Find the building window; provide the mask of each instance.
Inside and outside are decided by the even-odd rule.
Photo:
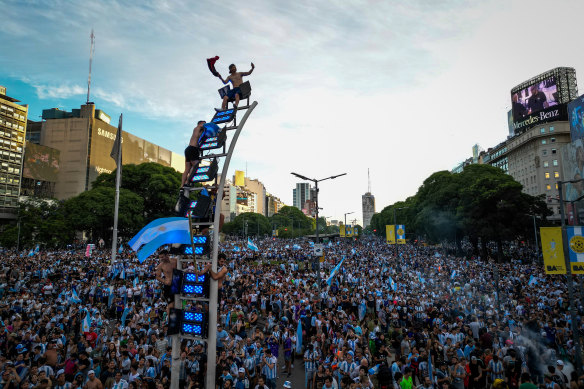
[[[553,161],[553,166],[558,166],[558,161],[559,160],[555,159]]]
[[[554,178],[559,178],[560,176],[558,171],[555,171],[554,174]]]
[[[545,156],[547,155],[547,149],[543,149],[542,151],[542,155]]]
[[[558,185],[556,182],[555,187],[556,191],[558,189]]]
[[[545,132],[545,128],[541,128],[540,131],[541,134],[544,134]]]
[[[548,166],[549,168],[549,162],[548,161],[544,161],[543,163],[543,167],[547,168]]]
[[[550,178],[550,173],[548,172],[545,173],[545,178],[548,179]]]
[[[547,144],[547,140],[546,139],[542,139],[541,142],[542,146],[543,145]]]
[[[547,191],[551,190],[551,185],[549,184],[546,185],[546,190],[549,190]]]
[[[556,142],[556,138],[553,137],[549,139],[552,141],[550,142],[555,143]]]
[[[549,130],[549,132],[554,132],[554,128],[552,125]]]
[[[557,153],[557,149],[552,149],[551,152],[552,154],[556,154]]]

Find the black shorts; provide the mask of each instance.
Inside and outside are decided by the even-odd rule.
[[[171,286],[169,285],[164,285],[163,290],[163,296],[167,303],[174,303],[174,296],[171,290]]]
[[[184,152],[186,161],[189,162],[199,160],[200,152],[199,148],[195,147],[196,146],[189,145],[185,150]]]

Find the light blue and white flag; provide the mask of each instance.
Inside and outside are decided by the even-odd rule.
[[[356,251],[353,247],[351,251],[352,255],[355,255],[356,253]]]
[[[122,268],[121,274],[120,275],[120,279],[121,279],[125,280],[126,278],[125,268]]]
[[[74,288],[72,291],[72,294],[69,301],[72,303],[80,303],[82,302],[78,295],[78,294]]]
[[[90,331],[91,323],[91,319],[89,313],[90,312],[86,312],[86,315],[82,322],[82,332],[88,332]]]
[[[133,286],[135,289],[138,285],[139,281],[138,277],[135,277],[133,282]]]
[[[130,308],[128,307],[126,307],[123,312],[121,318],[121,324],[123,328],[125,326],[125,322],[128,314],[130,312]]]
[[[240,252],[241,250],[239,246],[234,246],[232,250],[234,252]]]
[[[582,243],[584,240],[584,232],[582,226],[575,226],[571,227],[567,227],[566,229],[569,251],[569,256],[570,262],[584,262],[584,244]]]
[[[389,284],[390,288],[392,291],[396,291],[397,290],[397,286],[395,282],[394,281],[390,275],[389,277]]]
[[[342,260],[334,267],[326,281],[327,285],[331,286],[332,282],[332,281],[338,272],[342,265],[345,259],[344,255],[342,259]]]
[[[132,249],[137,252],[137,257],[141,263],[152,254],[160,247],[166,244],[191,244],[190,232],[188,223],[188,219],[180,217],[173,217],[171,218],[162,218],[154,220],[146,226],[135,236],[130,240],[129,244]]]
[[[253,243],[250,238],[248,238],[247,248],[253,251],[257,251],[259,250],[256,244]]]
[[[111,306],[113,302],[114,296],[113,289],[110,287],[109,286],[106,290],[106,291],[108,294],[108,307],[112,307]]]
[[[450,277],[452,279],[456,278],[457,273],[456,270],[453,270]]]
[[[120,244],[120,246],[118,250],[118,254],[122,254],[123,250],[123,244]]]
[[[312,247],[314,246],[314,242],[310,241],[309,243],[311,248]]]
[[[40,250],[40,246],[38,243],[35,248],[34,253],[37,254]]]
[[[532,275],[531,275],[529,280],[528,283],[529,286],[537,285],[538,283],[538,279]]]
[[[296,354],[302,354],[302,331],[301,320],[298,321],[297,332],[296,352]]]
[[[301,248],[298,244],[294,244],[293,247],[293,249],[301,249]]]

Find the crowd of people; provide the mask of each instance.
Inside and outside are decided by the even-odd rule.
[[[246,250],[246,240],[228,240],[221,243],[226,269],[218,310],[217,361],[208,361],[205,341],[183,339],[178,360],[172,360],[164,284],[156,280],[158,256],[139,263],[132,252],[123,252],[113,264],[108,251],[96,249],[88,258],[85,250],[21,253],[6,251],[0,255],[0,372],[0,388],[86,388],[90,389],[169,388],[172,364],[180,363],[180,388],[203,388],[208,363],[216,364],[216,388],[276,388],[277,382],[285,381],[283,387],[292,387],[290,376],[299,370],[304,373],[304,388],[528,388],[541,387],[559,389],[584,387],[584,378],[577,375],[575,344],[568,308],[568,299],[564,277],[544,275],[542,264],[533,261],[531,255],[516,255],[525,248],[510,249],[510,261],[498,263],[489,258],[452,256],[445,248],[410,244],[394,246],[372,237],[331,241],[325,244],[325,259],[319,276],[309,240],[264,239],[256,241],[258,251]],[[183,309],[204,309],[203,304],[190,302]],[[584,328],[580,320],[577,325],[581,336]],[[583,314],[581,301],[578,297],[579,315]]]

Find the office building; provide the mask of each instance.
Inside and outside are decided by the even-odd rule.
[[[375,197],[369,191],[362,196],[362,201],[363,223],[363,229],[369,226],[371,222],[372,217],[375,212]]]
[[[66,199],[79,194],[91,188],[91,184],[100,173],[111,173],[116,168],[115,161],[109,156],[116,136],[117,128],[110,124],[110,117],[104,112],[95,108],[94,104],[89,103],[69,112],[56,109],[43,110],[42,116],[43,120],[40,140],[40,144],[60,151],[60,165],[59,178],[55,186],[55,198],[60,199]],[[184,169],[184,156],[170,151],[127,132],[123,130],[122,137],[123,164],[139,164],[145,162],[153,162],[172,167],[181,173]]]
[[[17,99],[6,95],[6,88],[0,85],[0,219],[16,218],[16,209],[18,205],[22,173],[22,167],[28,111],[28,105],[21,105]]]
[[[302,211],[305,207],[306,201],[311,200],[311,192],[310,183],[297,183],[295,188],[293,190],[293,206]]]

